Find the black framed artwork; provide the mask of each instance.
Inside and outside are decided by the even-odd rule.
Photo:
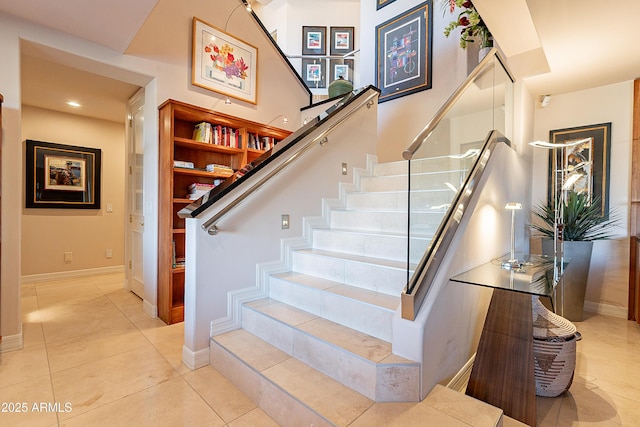
[[[322,26],[302,26],[302,55],[326,55],[326,27]]]
[[[608,219],[609,210],[610,155],[611,147],[611,122],[563,129],[551,130],[549,136],[549,142],[553,144],[570,144],[575,141],[577,144],[550,150],[549,157],[548,202],[551,207],[556,197],[556,179],[562,179],[563,184],[570,175],[579,175],[579,179],[573,183],[569,190],[576,192],[588,194],[588,199],[599,204],[600,211],[603,218]],[[553,172],[556,165],[563,176],[556,176]],[[557,165],[554,161],[554,152],[556,157]]]
[[[330,27],[330,55],[344,55],[354,51],[354,27]]]
[[[326,60],[318,58],[302,58],[302,76],[304,81],[308,88],[313,89],[322,88],[326,88]]]
[[[388,5],[389,4],[394,2],[396,0],[376,0],[376,10],[378,10]]]
[[[432,1],[429,0],[381,24],[376,27],[376,85],[381,91],[379,103],[431,88],[432,27]]]
[[[341,76],[346,80],[353,83],[354,63],[354,59],[331,59],[329,63],[329,81],[332,82],[337,79]]]
[[[88,148],[31,140],[26,140],[26,175],[25,208],[100,209],[101,157],[101,149]]]

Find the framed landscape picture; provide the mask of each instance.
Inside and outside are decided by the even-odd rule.
[[[326,60],[322,59],[302,58],[302,77],[309,89],[326,88]]]
[[[302,31],[303,35],[302,40],[302,55],[326,55],[326,27],[322,26],[303,26]]]
[[[556,130],[550,130],[549,142],[553,144],[577,142],[576,145],[550,150],[549,157],[548,200],[550,204],[555,198],[556,180],[562,179],[564,183],[570,175],[576,173],[580,175],[578,180],[571,186],[570,190],[575,192],[586,193],[589,200],[598,200],[600,210],[602,218],[609,218],[609,194],[611,138],[611,122]],[[554,175],[555,161],[562,172],[562,177]],[[554,161],[554,152],[557,157]]]
[[[432,35],[432,1],[429,0],[381,24],[376,27],[376,86],[382,91],[378,102],[382,102],[431,88],[432,84],[431,77]]]
[[[330,38],[331,42],[330,47],[330,55],[344,55],[348,53],[353,52],[354,48],[354,27],[330,27]]]
[[[26,175],[25,208],[56,208],[79,209],[100,209],[100,198],[101,150],[32,140],[26,140],[26,163],[25,167]]]
[[[347,59],[343,60],[339,59],[330,59],[329,76],[329,81],[332,82],[342,76],[344,79],[353,83],[354,59]]]
[[[257,105],[257,76],[258,52],[257,48],[222,31],[194,17],[193,22],[192,84],[221,94]]]

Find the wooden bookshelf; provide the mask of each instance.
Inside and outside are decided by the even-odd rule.
[[[289,131],[220,113],[174,100],[168,100],[159,107],[160,140],[159,145],[159,224],[158,237],[159,241],[158,256],[158,315],[167,325],[184,320],[184,284],[185,266],[174,261],[185,259],[185,221],[176,214],[193,201],[189,197],[189,185],[196,183],[211,185],[233,176],[234,172],[264,153],[265,150],[248,148],[250,139],[255,140],[254,134],[265,140],[279,141],[290,135]],[[238,147],[193,140],[195,126],[204,122],[234,130]],[[222,172],[209,172],[204,169],[211,164],[226,166],[231,168]],[[192,162],[194,167],[174,167],[174,161]]]

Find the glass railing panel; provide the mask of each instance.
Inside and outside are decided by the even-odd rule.
[[[408,159],[408,229],[407,286],[406,293],[411,294],[418,283],[417,278],[438,239],[444,232],[445,220],[454,213],[453,205],[489,136],[495,130],[507,137],[511,135],[513,103],[513,80],[494,50],[478,67],[425,128],[404,155]]]

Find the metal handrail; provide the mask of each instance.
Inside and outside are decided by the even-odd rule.
[[[272,178],[300,156],[314,147],[317,142],[322,146],[328,142],[327,135],[348,118],[350,117],[350,112],[342,116],[309,142],[295,152],[279,165],[272,170],[246,190],[208,220],[202,224],[201,228],[211,235],[215,235],[219,232],[216,223],[228,213],[240,204]],[[373,104],[372,99],[378,96],[380,92],[374,91],[357,104],[352,111],[358,110],[365,105],[370,109]]]
[[[512,82],[516,82],[514,78],[500,54],[494,46],[490,51],[468,76],[439,110],[423,129],[414,139],[410,145],[402,153],[403,158],[410,161],[415,153],[420,147],[455,104],[467,89],[484,70],[485,66],[492,60],[494,56],[498,59]]]

